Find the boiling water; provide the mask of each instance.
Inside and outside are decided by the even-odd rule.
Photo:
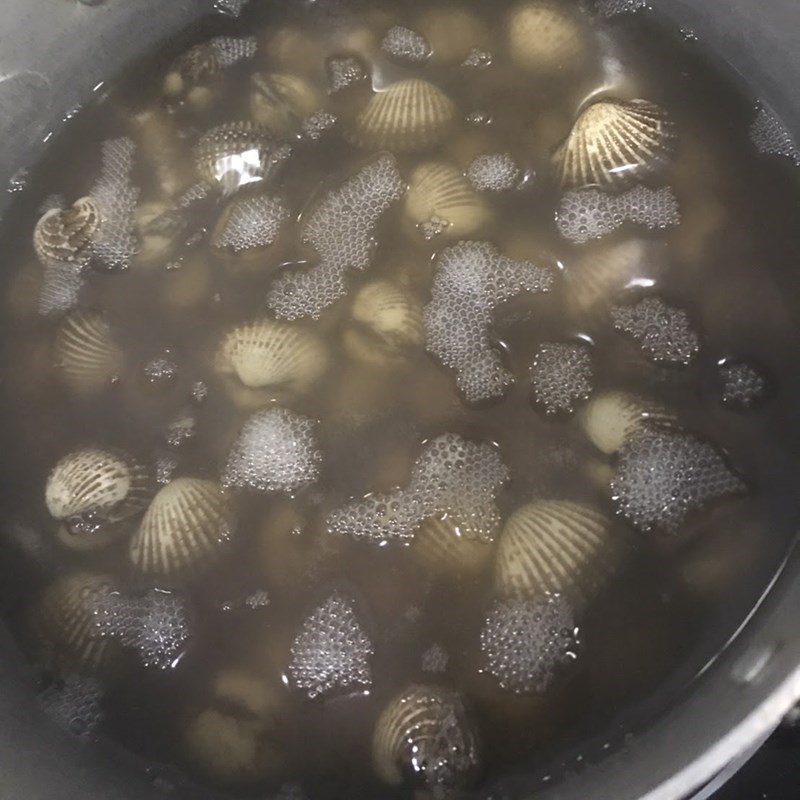
[[[800,155],[778,120],[710,65],[699,44],[665,29],[636,3],[431,6],[427,4],[264,4],[235,4],[124,77],[104,99],[69,122],[6,217],[4,243],[8,282],[4,319],[4,605],[7,619],[40,671],[43,708],[78,737],[110,736],[149,760],[173,764],[197,781],[256,796],[364,796],[477,789],[522,768],[546,776],[591,760],[665,710],[733,634],[783,560],[796,512],[797,301],[790,272],[800,257],[794,165]]]

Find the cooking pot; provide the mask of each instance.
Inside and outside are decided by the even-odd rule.
[[[703,796],[727,777],[765,739],[800,696],[800,638],[796,621],[800,602],[800,549],[793,550],[742,627],[704,672],[670,700],[669,708],[635,731],[622,730],[557,765],[533,765],[482,791],[485,798],[535,798],[539,800],[673,800]],[[0,47],[0,184],[14,186],[68,116],[134,59],[176,35],[213,10],[213,0],[2,0]],[[110,745],[86,746],[55,729],[36,708],[33,676],[7,632],[0,632],[0,797],[16,800],[191,798],[195,800],[214,795],[183,784],[167,770],[148,767]],[[795,0],[649,0],[655,11],[675,26],[694,32],[704,47],[716,52],[800,138],[800,4]],[[12,198],[0,195],[0,214]]]

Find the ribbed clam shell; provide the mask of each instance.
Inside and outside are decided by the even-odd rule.
[[[305,329],[290,323],[278,322],[266,318],[235,327],[223,340],[217,353],[216,364],[218,370],[223,373],[233,374],[248,388],[287,388],[294,391],[303,391],[322,375],[328,365],[328,353],[326,347],[316,335]]]
[[[458,694],[436,686],[412,685],[393,699],[377,720],[372,739],[372,757],[374,770],[382,780],[391,785],[400,785],[407,778],[435,790],[467,786],[479,768],[481,756],[477,734]]]
[[[596,396],[584,407],[579,417],[580,424],[589,439],[598,449],[607,454],[617,453],[629,438],[646,424],[673,425],[676,421],[676,415],[655,402],[623,392],[609,391]]]
[[[77,391],[90,392],[102,389],[117,377],[122,366],[123,357],[121,349],[115,342],[109,325],[102,314],[94,312],[83,312],[77,311],[68,315],[63,321],[56,335],[54,346],[54,362],[68,385]]]
[[[587,55],[587,41],[585,33],[575,18],[551,0],[534,0],[519,4],[510,11],[507,23],[509,51],[513,62],[519,67],[534,72],[549,74],[572,71],[583,64]]]
[[[593,186],[620,188],[640,180],[664,164],[674,145],[674,126],[664,109],[645,100],[622,101],[604,100],[592,104],[581,113],[566,140],[552,157],[562,184],[566,189]]]
[[[467,538],[461,532],[457,520],[450,517],[432,517],[422,523],[414,535],[412,550],[419,563],[432,572],[439,574],[445,573],[466,574],[478,572],[488,563],[493,551],[492,544],[484,539]]]
[[[104,597],[114,591],[112,580],[106,576],[83,572],[78,572],[58,579],[44,590],[33,612],[32,625],[44,658],[49,665],[89,668],[96,668],[106,660],[110,645],[109,641],[100,637],[96,613]]]
[[[90,242],[100,223],[100,215],[98,207],[91,197],[79,198],[71,207],[63,209],[51,209],[40,218],[34,230],[33,241],[35,252],[42,263],[57,262],[71,262],[77,260]]]
[[[358,146],[371,149],[386,149],[396,152],[406,152],[422,150],[434,146],[443,140],[452,126],[456,111],[455,105],[446,94],[430,82],[420,79],[408,79],[393,84],[383,91],[374,95],[357,118],[350,139]]]
[[[618,551],[616,542],[612,539],[611,520],[589,506],[569,501],[536,501],[520,508],[506,522],[499,540],[495,565],[495,587],[501,596],[516,598],[528,598],[544,596],[548,593],[566,595],[583,601],[615,568]]]
[[[466,177],[457,169],[447,164],[432,162],[419,166],[411,175],[405,201],[406,215],[413,224],[417,225],[423,236],[430,238],[426,227],[432,223],[441,228],[443,237],[458,239],[471,236],[490,220],[491,214],[484,200],[474,189]]]
[[[235,520],[230,500],[215,482],[195,478],[178,478],[169,483],[157,493],[143,518],[138,531],[131,541],[129,552],[131,560],[141,571],[149,573],[170,574],[197,567],[218,555],[220,548],[233,534]]]
[[[45,490],[45,500],[49,512],[57,521],[94,513],[99,520],[113,523],[127,519],[143,510],[146,506],[150,495],[150,477],[146,468],[131,458],[113,451],[97,448],[85,448],[68,454],[58,462],[48,478]]]
[[[287,137],[298,132],[303,120],[315,112],[320,110],[323,104],[323,95],[305,78],[296,75],[277,73],[255,73],[251,79],[250,109],[252,118],[258,123],[266,126],[277,135]]]

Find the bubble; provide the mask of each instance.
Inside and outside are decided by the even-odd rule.
[[[722,388],[722,401],[727,406],[743,409],[750,409],[764,399],[768,389],[768,380],[755,366],[746,362],[727,362],[720,365],[719,371]]]
[[[327,66],[329,79],[329,93],[335,93],[344,89],[367,78],[367,72],[363,64],[360,59],[354,56],[334,58],[328,60]]]
[[[699,338],[692,328],[686,311],[669,306],[660,298],[648,297],[633,305],[613,307],[611,314],[615,329],[627,334],[637,341],[652,361],[686,365],[690,364],[700,349]]]
[[[172,384],[178,376],[178,366],[167,351],[149,361],[143,366],[143,375],[146,382],[155,387],[163,387]]]
[[[341,594],[334,593],[308,617],[291,648],[291,660],[288,671],[291,684],[305,691],[311,699],[335,689],[343,689],[358,686],[366,688],[372,684],[372,674],[369,662],[374,650],[373,646],[358,620],[352,602]]]
[[[511,155],[505,153],[484,155],[475,159],[468,168],[467,177],[477,191],[503,192],[513,189],[519,184],[520,170]]]
[[[379,541],[411,539],[419,525],[428,517],[450,514],[457,520],[460,533],[467,538],[491,540],[500,522],[495,503],[496,492],[509,476],[508,471],[495,448],[487,444],[470,442],[455,434],[445,434],[427,443],[415,463],[408,488],[385,494],[373,494],[333,512],[328,518],[328,528],[333,533]]]
[[[224,601],[220,607],[222,611],[229,612],[235,610],[247,609],[253,611],[262,609],[268,607],[271,601],[269,594],[266,589],[259,589],[243,597],[232,600]]]
[[[796,166],[800,166],[800,151],[789,130],[773,111],[767,107],[759,104],[757,110],[755,119],[749,130],[751,141],[762,154],[779,156],[790,159]]]
[[[337,118],[334,114],[324,111],[318,111],[305,119],[302,124],[301,128],[303,136],[308,139],[314,141],[318,140],[337,123]]]
[[[295,783],[285,783],[280,786],[276,794],[270,796],[269,800],[308,800],[308,797],[301,786]]]
[[[394,157],[383,155],[349,179],[337,190],[330,192],[310,216],[302,232],[303,240],[313,246],[319,257],[319,263],[309,269],[285,271],[274,283],[268,297],[268,305],[279,318],[292,319],[308,316],[317,318],[323,310],[346,293],[345,275],[349,270],[365,270],[370,264],[374,229],[381,215],[403,195],[404,187]]]
[[[39,295],[38,309],[40,314],[47,316],[65,313],[78,305],[80,291],[85,284],[84,269],[83,264],[66,262],[50,262],[44,268],[42,282]]]
[[[443,251],[438,261],[430,302],[425,308],[425,322],[427,333],[427,349],[438,357],[445,366],[457,370],[457,384],[468,401],[475,402],[501,396],[513,381],[513,374],[503,366],[499,354],[492,345],[489,335],[493,309],[497,304],[525,291],[546,293],[553,283],[553,271],[526,261],[514,261],[500,255],[491,243],[462,242]]]
[[[699,441],[692,435],[680,432],[644,428],[629,438],[621,450],[617,470],[611,484],[612,494],[620,513],[639,529],[646,532],[657,528],[674,534],[690,512],[697,510],[713,500],[745,490],[741,480],[729,470],[722,458],[710,444]]]
[[[192,401],[197,405],[202,405],[207,400],[209,392],[208,385],[203,381],[195,381],[190,388],[190,393]]]
[[[476,47],[471,50],[466,59],[462,62],[462,66],[465,67],[477,69],[484,69],[490,67],[494,60],[491,52]]]
[[[488,673],[494,676],[502,688],[517,694],[545,692],[552,683],[559,669],[575,659],[580,645],[579,630],[576,626],[572,609],[565,599],[558,595],[548,595],[544,598],[497,602],[488,614],[480,635],[480,644]]]
[[[95,678],[76,675],[70,675],[52,683],[39,696],[39,701],[46,715],[60,727],[79,738],[86,738],[92,735],[102,723],[104,715],[101,705],[104,692],[99,682]]]
[[[214,242],[217,247],[232,250],[235,254],[254,248],[266,248],[274,243],[283,225],[291,217],[289,212],[280,199],[265,196],[258,196],[235,201],[229,210],[223,227]]]
[[[595,9],[598,14],[605,18],[610,18],[618,15],[634,13],[642,9],[648,8],[648,0],[595,0]]]
[[[449,657],[445,649],[439,643],[434,643],[422,654],[421,661],[421,668],[424,672],[433,673],[442,673],[446,671],[449,660]]]
[[[214,10],[225,15],[236,19],[241,15],[244,9],[251,0],[215,0],[214,5]]]
[[[100,224],[91,246],[94,262],[108,270],[115,271],[127,269],[138,250],[134,230],[134,214],[140,191],[132,184],[131,179],[136,145],[128,137],[105,141],[102,146],[102,163],[100,176],[90,193],[101,214]]]
[[[427,41],[422,35],[402,26],[394,26],[388,32],[382,42],[381,47],[384,52],[398,60],[414,63],[420,63],[425,61],[433,54]]]
[[[537,349],[531,369],[531,377],[534,397],[537,403],[543,406],[547,414],[561,412],[572,413],[576,401],[588,399],[592,390],[593,373],[590,349],[587,345],[582,344],[544,343]]]
[[[156,482],[160,485],[166,485],[171,481],[179,465],[178,458],[172,454],[159,454],[155,460],[155,476]]]
[[[213,51],[216,61],[220,68],[228,68],[253,57],[257,49],[257,43],[255,37],[237,37],[219,36],[211,39],[209,44]]]
[[[187,407],[181,410],[171,422],[167,426],[165,434],[165,440],[168,446],[174,448],[178,448],[184,445],[196,437],[197,429],[197,416],[192,408]]]
[[[575,244],[584,244],[594,239],[599,239],[618,229],[626,222],[645,226],[649,229],[663,229],[680,224],[680,213],[677,200],[670,186],[654,189],[644,186],[637,186],[619,195],[608,194],[593,188],[573,190],[564,194],[556,216],[556,223],[561,236]]]
[[[285,409],[274,408],[259,412],[250,417],[242,429],[232,449],[223,473],[222,482],[225,487],[250,488],[265,492],[291,492],[313,482],[317,478],[321,461],[321,454],[317,445],[314,421]]]

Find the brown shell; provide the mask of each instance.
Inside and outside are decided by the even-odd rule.
[[[65,209],[52,209],[46,212],[37,223],[33,236],[34,249],[41,262],[46,264],[53,261],[68,262],[79,260],[92,239],[100,224],[100,212],[94,200],[89,197],[79,198],[72,206]]]
[[[296,75],[280,73],[254,73],[251,79],[250,109],[252,118],[258,123],[266,126],[279,136],[286,137],[297,133],[304,119],[322,108],[324,103],[322,93],[304,78]]]
[[[123,356],[122,351],[114,340],[112,332],[104,316],[100,313],[76,311],[68,315],[63,321],[56,335],[54,346],[54,364],[60,371],[66,383],[73,389],[80,392],[94,392],[106,387],[118,376],[122,366]]]
[[[587,35],[575,17],[551,0],[532,0],[515,6],[509,14],[507,22],[508,46],[512,61],[520,68],[544,75],[573,72],[585,63],[588,53]]]

